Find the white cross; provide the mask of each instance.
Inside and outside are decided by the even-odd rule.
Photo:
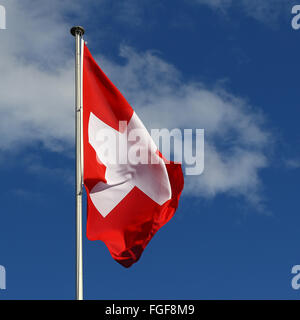
[[[125,131],[120,132],[107,125],[92,113],[90,113],[88,132],[89,142],[94,149],[99,159],[106,166],[105,178],[107,183],[100,182],[95,185],[90,193],[91,200],[101,215],[105,218],[126,196],[135,186],[137,187],[154,201],[160,205],[171,199],[171,188],[165,163],[157,153],[157,148],[147,130],[134,111]],[[127,150],[123,150],[125,155],[128,151],[130,156],[130,150],[141,150],[141,153],[146,154],[152,159],[152,164],[136,163],[138,164],[128,163],[119,160],[117,155],[118,145],[111,143],[107,143],[107,136],[115,136],[117,141],[123,146],[127,146]],[[135,131],[139,131],[139,140],[134,142],[131,136],[135,136]]]

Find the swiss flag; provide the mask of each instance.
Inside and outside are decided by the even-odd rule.
[[[84,167],[84,182],[87,193],[87,236],[89,240],[101,240],[105,243],[114,259],[125,267],[129,267],[139,259],[143,251],[156,232],[171,219],[176,210],[184,183],[181,165],[166,161],[158,150],[145,127],[132,108],[119,91],[107,77],[96,63],[86,45],[83,46],[83,133]],[[105,150],[103,133],[109,134],[114,133],[127,149],[122,152],[122,156],[131,150],[138,150],[156,161],[148,163],[126,163],[122,161],[112,162],[110,157],[106,153],[115,154],[113,150]],[[137,128],[140,135],[139,139],[132,139]],[[115,144],[107,146],[111,148],[116,148]]]

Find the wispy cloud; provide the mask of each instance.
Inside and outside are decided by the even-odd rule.
[[[286,14],[290,14],[292,6],[296,2],[293,0],[189,0],[197,4],[209,6],[210,8],[218,10],[224,13],[229,11],[233,9],[239,9],[242,13],[259,21],[268,23],[272,23],[276,21],[280,16]]]
[[[70,47],[65,48],[64,43],[68,43],[62,30],[68,30],[68,26],[62,21],[58,10],[51,10],[47,11],[45,7],[32,5],[36,2],[30,2],[30,6],[26,6],[29,2],[9,1],[4,3],[7,13],[7,30],[1,33],[0,70],[1,75],[0,80],[1,117],[0,124],[0,148],[4,151],[10,149],[19,149],[29,143],[42,142],[50,149],[59,150],[69,144],[73,135],[73,126],[66,119],[73,119],[73,65],[72,52]]]
[[[124,64],[118,64],[108,57],[99,57],[99,63],[111,79],[116,83],[149,128],[205,128],[205,172],[202,176],[186,178],[185,195],[211,197],[221,193],[237,196],[242,196],[259,207],[261,199],[259,195],[261,186],[260,171],[268,165],[267,149],[271,142],[271,137],[264,122],[264,116],[247,103],[244,99],[233,95],[220,86],[208,87],[203,83],[183,81],[180,71],[153,52],[138,52],[134,49],[126,46],[121,46],[120,54],[124,60]],[[22,150],[22,147],[42,142],[50,151],[60,152],[72,149],[74,132],[73,128],[74,106],[73,95],[73,54],[71,36],[60,32],[69,28],[62,18],[66,13],[68,0],[63,6],[60,1],[46,2],[56,10],[49,10],[42,6],[33,6],[37,1],[26,1],[30,6],[21,5],[18,1],[11,1],[6,3],[8,14],[15,17],[14,23],[10,23],[3,37],[0,55],[0,93],[1,105],[0,132],[0,150]],[[34,173],[39,172],[48,173],[47,169],[37,164],[28,169]],[[72,10],[76,10],[76,0]]]
[[[285,164],[288,169],[296,169],[300,168],[300,159],[287,159],[286,161],[285,159]]]
[[[138,112],[149,128],[205,128],[205,169],[203,175],[196,177],[187,177],[185,188],[186,195],[212,197],[220,193],[227,193],[233,195],[242,195],[257,206],[261,200],[259,193],[261,182],[259,175],[260,170],[268,165],[267,154],[268,146],[272,144],[271,134],[265,128],[263,115],[255,110],[242,99],[234,96],[220,87],[208,88],[202,83],[184,82],[178,70],[151,52],[139,53],[128,47],[121,47],[120,55],[128,61],[123,65],[118,65],[103,57],[98,59],[104,70],[118,86]]]

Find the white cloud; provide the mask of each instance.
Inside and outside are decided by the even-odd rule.
[[[209,89],[200,83],[185,83],[181,80],[180,73],[172,66],[150,52],[140,54],[127,47],[121,47],[121,56],[126,59],[127,63],[121,66],[111,62],[103,57],[98,59],[105,71],[118,86],[149,128],[205,128],[205,169],[203,175],[196,177],[186,177],[185,193],[190,195],[211,197],[221,193],[229,193],[233,195],[242,195],[257,205],[260,200],[259,194],[261,183],[259,176],[259,171],[268,165],[266,150],[272,141],[270,134],[264,128],[264,119],[263,115],[255,111],[242,99],[234,96],[219,88]]]
[[[219,87],[207,88],[203,83],[187,82],[183,81],[178,70],[152,52],[139,53],[130,47],[122,46],[120,55],[124,58],[124,63],[120,65],[102,56],[99,61],[104,70],[121,90],[149,128],[167,127],[172,128],[205,128],[205,172],[200,177],[186,177],[185,191],[187,195],[212,197],[221,193],[243,196],[257,205],[260,201],[259,192],[261,183],[260,170],[268,165],[266,150],[271,140],[269,133],[264,128],[264,116],[255,111],[243,99],[234,96]],[[42,142],[50,151],[70,150],[73,146],[74,123],[73,60],[73,40],[68,33],[69,27],[63,22],[61,14],[65,8],[58,1],[46,2],[51,7],[36,6],[24,7],[14,0],[6,3],[8,13],[17,20],[8,24],[8,28],[3,35],[0,54],[0,100],[0,132],[1,136],[0,147],[2,151],[15,149],[22,151],[22,147]],[[42,168],[37,164],[34,168]]]
[[[68,46],[69,56],[64,48],[64,42],[68,43],[65,38],[68,34],[68,26],[61,22],[59,14],[54,14],[55,10],[48,12],[45,7],[32,5],[28,7],[18,1],[9,1],[4,3],[7,13],[7,30],[1,33],[0,68],[0,94],[1,104],[0,109],[1,113],[0,128],[0,149],[4,150],[8,149],[19,148],[24,145],[41,141],[49,147],[56,149],[67,143],[71,144],[73,133],[73,127],[71,123],[73,116],[73,61],[71,51]]]

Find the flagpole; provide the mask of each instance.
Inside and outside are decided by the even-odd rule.
[[[76,156],[76,202],[76,300],[83,300],[83,267],[82,244],[82,187],[83,183],[82,172],[82,159],[81,118],[82,107],[81,100],[82,102],[81,69],[81,39],[84,33],[84,29],[79,26],[75,26],[70,29],[71,34],[75,37],[76,44],[75,45],[76,50],[75,59],[75,134]]]

